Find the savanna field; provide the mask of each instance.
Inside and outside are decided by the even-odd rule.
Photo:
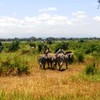
[[[78,39],[74,40],[64,40],[66,41],[56,40],[36,41],[21,41],[17,40],[11,41],[1,41],[0,46],[3,46],[0,53],[0,100],[100,100],[100,40],[98,39],[94,40],[90,39],[91,40],[85,39]],[[69,51],[73,52],[74,56],[74,58],[73,62],[68,62],[68,68],[67,70],[64,64],[62,68],[64,70],[60,71],[58,69],[58,65],[55,70],[48,69],[46,64],[46,69],[40,69],[38,59],[39,55],[44,53],[45,48],[49,48],[52,53],[54,53],[59,47],[62,47],[65,52]]]

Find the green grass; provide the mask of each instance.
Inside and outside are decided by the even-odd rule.
[[[4,71],[5,77],[1,76],[0,77],[0,100],[100,100],[100,87],[99,89],[100,83],[100,62],[99,51],[100,41],[84,41],[83,43],[76,41],[68,41],[69,43],[69,49],[67,50],[72,50],[73,52],[80,51],[80,53],[84,53],[84,61],[81,63],[77,61],[78,57],[75,55],[74,54],[75,58],[74,63],[73,63],[70,65],[68,65],[68,70],[62,71],[63,72],[56,70],[41,70],[39,69],[39,65],[37,61],[38,56],[44,52],[43,49],[41,53],[38,52],[38,47],[34,48],[36,49],[31,49],[28,43],[29,42],[21,42],[20,44],[20,48],[18,51],[14,52],[8,52],[7,49],[8,51],[7,47],[4,46],[4,50],[0,53],[0,70],[2,71]],[[97,66],[98,64],[98,69],[96,73],[92,75],[87,75],[85,69],[87,64],[89,64],[95,60]],[[16,68],[19,68],[19,73],[27,72],[25,71],[27,70],[31,73],[27,75],[18,76],[18,73],[15,77],[14,75],[13,77],[11,73],[8,74],[12,76],[7,77],[5,76],[7,76],[6,72],[8,72],[10,68],[14,68],[15,69],[14,72],[16,71]],[[53,53],[56,48],[56,45],[62,41],[57,41],[52,44],[43,43],[46,44],[50,49]],[[36,45],[40,43],[40,42],[35,41]],[[96,46],[92,48],[92,43],[93,45],[95,44]],[[4,43],[4,45],[9,45],[9,42],[8,44]],[[86,52],[86,48],[88,51],[87,55]],[[5,71],[4,69],[5,67]]]
[[[7,94],[6,92],[2,91],[0,93],[0,100],[73,100],[71,99],[76,100],[99,100],[100,98],[98,92],[96,95],[88,96],[86,95],[85,97],[83,94],[79,93],[77,93],[77,96],[75,96],[71,94],[67,94],[63,96],[43,96],[35,97],[33,96],[35,95],[22,93],[14,92],[10,94],[9,93]]]
[[[86,75],[84,71],[82,74],[80,74],[81,79],[87,81],[100,82],[100,70],[94,75]]]

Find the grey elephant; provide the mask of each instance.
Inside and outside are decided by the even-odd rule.
[[[38,59],[40,65],[40,69],[41,68],[45,69],[46,61],[47,63],[47,58],[45,54],[41,54],[43,55],[40,55]]]

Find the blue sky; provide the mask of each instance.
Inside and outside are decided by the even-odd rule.
[[[0,0],[0,38],[4,38],[25,37],[29,37],[33,36],[40,37],[81,37],[100,37],[100,27],[99,29],[100,23],[100,9],[96,9],[98,5],[97,0]]]

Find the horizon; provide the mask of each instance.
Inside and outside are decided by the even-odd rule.
[[[43,37],[37,36],[31,36],[25,37],[27,36],[23,37],[25,36],[21,37],[20,36],[18,37],[0,37],[0,39],[12,39],[16,38],[20,39],[27,38],[31,38],[32,37],[45,39],[48,38],[67,38],[65,39],[74,38],[72,39],[77,38],[100,38],[100,37],[96,36],[98,37],[92,36],[84,37],[80,36],[82,37],[66,37],[60,36],[58,37],[54,36],[56,37],[50,36]]]
[[[14,37],[22,38],[33,37],[31,36],[40,37],[60,37],[71,38],[75,38],[80,37],[78,38],[91,37],[100,37],[100,27],[99,29],[100,23],[100,9],[97,9],[98,5],[98,4],[97,0],[90,0],[86,1],[78,0],[77,2],[74,0],[69,0],[71,1],[65,0],[41,0],[26,0],[22,1],[18,0],[11,1],[13,0],[0,0],[0,38],[16,38]]]

